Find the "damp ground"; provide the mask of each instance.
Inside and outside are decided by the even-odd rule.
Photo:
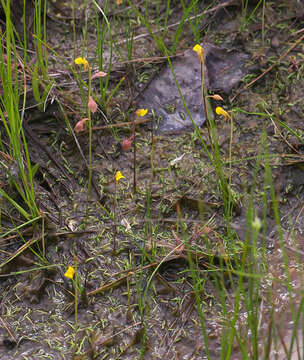
[[[244,2],[208,2],[208,9],[202,4],[195,8],[205,15],[185,21],[178,42],[175,36],[185,10],[180,2],[174,2],[163,38],[168,47],[177,46],[172,62],[175,71],[182,71],[175,63],[189,57],[196,41],[192,29],[198,27],[202,42],[217,49],[209,60],[209,93],[222,95],[223,101],[208,98],[210,110],[220,106],[233,113],[228,121],[214,114],[217,147],[211,139],[201,104],[190,103],[198,94],[185,98],[197,117],[202,113],[198,131],[194,131],[187,112],[177,100],[174,78],[169,75],[168,61],[144,26],[135,10],[144,11],[144,2],[139,1],[133,6],[124,4],[107,7],[108,18],[114,29],[113,38],[120,46],[114,47],[107,95],[92,118],[92,186],[87,202],[89,138],[88,129],[76,135],[70,131],[86,113],[79,84],[64,63],[73,64],[73,57],[81,55],[81,44],[87,43],[89,63],[96,58],[96,26],[90,6],[76,10],[76,41],[73,37],[71,7],[50,3],[47,10],[47,26],[50,51],[49,58],[49,74],[55,82],[43,107],[37,108],[35,99],[29,91],[24,126],[32,163],[38,165],[35,178],[35,191],[44,222],[38,226],[24,226],[0,239],[1,278],[0,359],[165,359],[243,359],[245,348],[249,358],[273,359],[302,358],[302,335],[303,297],[302,270],[304,237],[303,110],[303,4],[297,1],[261,2],[248,1],[247,16],[244,15]],[[216,59],[228,57],[229,53],[246,56],[246,65],[240,78],[229,88],[223,79],[226,69],[215,67]],[[1,199],[1,234],[22,224],[22,220],[12,205]],[[148,5],[153,34],[159,34],[157,21],[167,6],[157,1]],[[191,91],[191,62],[196,70],[199,59],[194,51],[184,74],[177,73],[178,80]],[[136,191],[134,191],[134,151],[122,145],[130,137],[136,120]],[[161,81],[174,96],[157,105],[152,95],[162,86],[154,82]],[[209,151],[221,159],[221,172],[210,162]],[[144,118],[135,118],[137,106],[145,106],[149,112]],[[14,196],[5,174],[1,172],[1,186]],[[68,265],[76,269],[74,282],[64,276]],[[229,182],[228,204],[221,183],[221,175]],[[132,56],[128,56],[128,43],[132,38],[126,25],[133,25]],[[14,163],[3,151],[1,156],[7,167],[13,169]],[[235,337],[231,345],[222,339],[235,328]],[[100,99],[99,79],[93,81],[93,93]],[[110,56],[110,48],[104,48],[104,61],[106,69]],[[254,249],[246,262],[241,259],[247,251],[247,246]],[[115,183],[114,174],[120,170],[124,178]],[[89,29],[85,41],[82,36],[86,24]],[[170,118],[170,127],[163,126],[166,117]],[[251,307],[245,296],[256,303]],[[161,100],[167,95],[162,92],[157,99]],[[177,128],[170,128],[176,119]],[[86,83],[86,73],[80,75]]]

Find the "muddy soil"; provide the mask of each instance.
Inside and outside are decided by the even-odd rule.
[[[133,148],[124,150],[123,141],[131,137],[137,105],[143,93],[168,63],[140,22],[134,28],[133,62],[126,58],[125,32],[117,26],[114,41],[121,41],[122,56],[114,51],[108,94],[125,78],[110,102],[101,104],[92,118],[92,185],[87,207],[88,161],[89,153],[88,130],[75,135],[70,131],[85,114],[85,107],[79,87],[64,61],[73,66],[74,55],[80,56],[85,15],[89,13],[87,42],[89,63],[96,58],[96,29],[91,8],[77,7],[76,44],[73,36],[70,5],[59,6],[49,2],[47,13],[48,45],[57,52],[49,52],[49,71],[55,84],[42,112],[37,108],[33,96],[29,93],[24,125],[32,163],[38,165],[35,186],[38,204],[44,219],[40,227],[27,226],[0,240],[0,288],[1,292],[0,359],[204,359],[206,354],[186,251],[182,244],[185,234],[191,241],[203,282],[201,294],[211,360],[220,357],[221,333],[224,327],[222,308],[214,279],[208,271],[223,261],[222,241],[227,234],[223,200],[218,184],[219,180],[197,135],[189,126],[177,132],[155,132],[152,107],[145,103],[150,112],[136,127],[137,163],[137,193],[133,193]],[[224,246],[232,261],[240,255],[246,234],[246,211],[249,205],[252,185],[255,180],[254,206],[257,217],[266,219],[267,227],[258,240],[266,243],[264,256],[269,264],[267,276],[261,283],[260,316],[261,356],[266,345],[270,323],[284,341],[269,346],[268,359],[284,359],[286,346],[292,330],[288,290],[279,282],[273,281],[271,303],[269,299],[269,280],[284,278],[283,257],[269,190],[264,188],[264,161],[256,173],[258,156],[267,148],[287,253],[287,265],[291,269],[293,302],[296,309],[302,307],[302,270],[298,263],[302,256],[304,224],[303,123],[304,70],[303,53],[303,2],[281,0],[260,6],[251,20],[245,23],[241,2],[208,2],[212,10],[199,19],[202,42],[245,54],[250,62],[246,75],[228,91],[216,90],[224,99],[224,104],[210,99],[212,109],[219,105],[233,110],[232,187],[235,199],[231,224],[236,242]],[[226,162],[224,173],[229,175],[230,122],[214,116],[221,156]],[[1,234],[22,223],[17,211],[1,198]],[[181,54],[192,49],[195,42],[190,23],[185,22],[176,53]],[[184,11],[177,1],[169,20],[165,40],[168,46],[173,42],[176,26]],[[123,3],[119,14],[113,6],[107,10],[109,21],[126,23],[133,13],[123,9],[128,6]],[[250,339],[246,323],[247,313],[244,307],[236,325]],[[63,275],[69,265],[77,268],[78,286]],[[201,121],[199,132],[210,150],[207,127]],[[233,286],[227,279],[227,304],[233,304]],[[236,342],[230,359],[242,359],[239,346]],[[121,171],[125,178],[114,184],[115,171]],[[152,1],[148,10],[156,16],[158,7]],[[1,171],[0,185],[8,189],[5,175]],[[248,14],[255,9],[256,2],[249,1]],[[99,97],[99,84],[97,80],[92,90]],[[266,195],[269,206],[265,214],[263,203]],[[109,49],[104,50],[104,63],[108,61]],[[205,11],[205,4],[199,4],[200,12]],[[5,158],[10,169],[14,162]],[[25,248],[18,256],[14,256],[25,244]],[[137,8],[142,9],[143,3],[138,0]],[[45,246],[45,259],[41,255]]]

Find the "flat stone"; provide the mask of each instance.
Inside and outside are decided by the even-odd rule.
[[[151,82],[138,100],[139,107],[153,109],[155,116],[155,120],[154,124],[156,131],[161,133],[168,132],[177,132],[189,128],[193,128],[192,122],[186,111],[169,65],[167,65]],[[201,126],[205,121],[205,116],[201,96],[201,71],[199,59],[194,51],[189,50],[172,62],[175,74],[186,104],[191,114],[193,120],[197,126]]]
[[[239,52],[235,49],[227,49],[222,47],[218,47],[208,43],[204,45],[205,53],[207,89],[214,92],[222,92],[229,94],[233,88],[237,86],[243,77],[248,73],[249,69],[246,65],[250,59],[250,55]]]

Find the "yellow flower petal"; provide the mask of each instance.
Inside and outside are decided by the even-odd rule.
[[[64,275],[66,277],[70,279],[73,279],[73,277],[75,273],[75,271],[73,267],[71,266],[70,265]]]
[[[200,58],[203,54],[203,50],[204,51],[202,46],[198,44],[196,44],[193,48],[193,49],[198,55]]]
[[[146,115],[148,111],[148,109],[140,109],[136,110],[136,116],[138,117],[142,117]]]
[[[115,180],[117,183],[120,179],[125,178],[120,171],[117,171],[115,175]]]
[[[86,71],[88,67],[88,65],[89,65],[87,60],[85,58],[79,57],[74,60],[75,64],[79,65],[83,65],[84,67],[84,71]]]
[[[229,117],[230,119],[230,116],[227,111],[226,111],[222,108],[221,107],[217,107],[216,110],[216,114],[221,115],[219,116],[224,116],[225,118],[226,121]]]

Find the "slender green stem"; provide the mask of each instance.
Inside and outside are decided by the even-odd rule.
[[[204,51],[203,49],[200,57],[201,67],[201,89],[202,95],[201,93],[202,98],[202,102],[203,104],[206,121],[208,133],[210,144],[212,151],[214,151],[213,147],[213,143],[210,131],[211,124],[210,123],[208,112],[206,99],[205,80],[205,58]]]
[[[133,155],[133,194],[137,193],[136,192],[137,187],[136,170],[136,121],[138,120],[138,116],[137,115],[135,120],[133,117],[132,135],[133,139],[133,150],[134,148]]]
[[[114,180],[114,198],[113,215],[113,251],[117,250],[116,249],[116,240],[117,232],[116,217],[117,199],[117,182],[115,178]]]
[[[86,204],[86,219],[88,219],[89,211],[89,200],[91,192],[92,174],[92,123],[91,119],[92,119],[91,115],[91,111],[88,107],[87,109],[87,113],[89,130],[89,158],[88,165],[89,169],[88,180],[88,186]],[[88,78],[89,76],[88,83],[88,101],[90,101],[91,91],[91,69],[89,65],[88,72]]]
[[[77,351],[78,341],[77,342],[78,335],[78,286],[79,282],[78,273],[78,263],[76,257],[76,255],[74,259],[75,275],[73,280],[74,292],[74,317],[75,321],[74,330],[74,353],[75,355]]]

